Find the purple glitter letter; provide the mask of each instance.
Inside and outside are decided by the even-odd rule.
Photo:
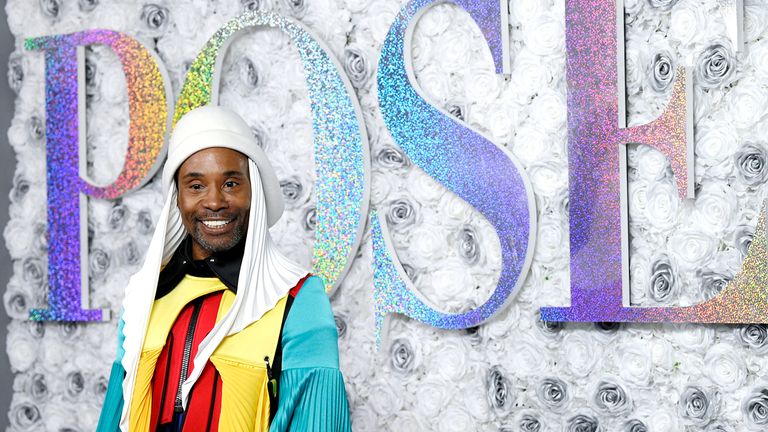
[[[373,237],[375,302],[377,330],[381,328],[384,316],[389,313],[400,313],[435,327],[456,329],[476,326],[491,317],[509,301],[522,283],[529,268],[535,233],[535,203],[530,185],[521,166],[512,155],[444,111],[430,105],[420,91],[413,74],[410,51],[412,25],[428,7],[442,2],[433,0],[412,0],[402,8],[385,40],[378,68],[378,90],[381,109],[390,134],[411,160],[428,174],[483,214],[496,230],[500,238],[503,265],[497,286],[488,300],[477,308],[461,314],[447,314],[439,311],[419,295],[394,257],[396,253],[387,246],[385,224],[374,211],[371,216]],[[477,1],[455,0],[456,4],[464,8],[478,24],[491,50],[497,73],[507,72],[501,63],[509,58],[504,55],[508,34],[506,1],[492,0]]]
[[[45,50],[46,98],[47,206],[49,246],[48,269],[49,278],[48,309],[34,309],[30,311],[30,319],[50,321],[98,321],[109,318],[107,311],[82,308],[88,304],[88,279],[86,269],[80,263],[87,263],[87,244],[86,195],[110,200],[138,187],[152,176],[162,159],[162,153],[168,119],[168,89],[160,66],[151,52],[127,35],[107,30],[92,30],[70,34],[27,39],[25,45],[27,50]],[[124,167],[114,182],[106,186],[96,186],[81,178],[80,165],[81,149],[84,145],[84,87],[81,82],[84,78],[84,45],[103,44],[109,46],[119,57],[126,75],[130,115],[129,140]]]

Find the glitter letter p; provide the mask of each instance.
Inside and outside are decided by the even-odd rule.
[[[49,244],[48,259],[48,309],[31,309],[29,319],[48,321],[97,321],[109,318],[100,309],[83,309],[88,306],[87,247],[86,195],[106,199],[113,199],[132,189],[137,188],[155,172],[161,159],[168,118],[168,101],[166,81],[158,63],[151,53],[134,39],[117,32],[105,30],[93,30],[71,34],[27,39],[25,43],[26,49],[45,51],[46,98],[47,210]],[[82,178],[81,150],[85,143],[84,70],[84,45],[101,44],[109,46],[120,59],[126,78],[130,119],[128,145],[124,167],[114,182],[106,186],[96,186]]]

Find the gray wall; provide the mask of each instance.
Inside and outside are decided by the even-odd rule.
[[[0,135],[0,227],[4,228],[9,221],[9,193],[15,168],[15,155],[8,142],[7,133],[13,114],[15,96],[11,90],[6,79],[8,70],[8,58],[13,49],[14,41],[7,24],[7,17],[4,7],[0,21]],[[0,313],[0,430],[5,431],[9,424],[8,413],[12,392],[12,376],[6,351],[6,331],[9,319],[3,306]],[[8,252],[3,243],[0,249],[0,290],[4,292],[12,272],[12,266]]]

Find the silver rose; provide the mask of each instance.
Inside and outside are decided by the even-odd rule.
[[[41,320],[36,322],[30,323],[28,329],[30,333],[34,338],[39,339],[43,338],[45,334],[45,325]]]
[[[262,0],[240,0],[243,11],[249,12],[253,12],[258,11],[265,9],[265,5],[266,1]]]
[[[58,17],[61,9],[61,0],[40,0],[39,4],[42,11],[46,16],[54,18]]]
[[[463,104],[453,103],[449,103],[446,107],[447,112],[458,119],[463,121],[466,120],[466,113],[467,109]]]
[[[412,346],[411,341],[405,338],[396,338],[390,347],[390,361],[394,370],[401,373],[407,373],[413,370],[415,366],[413,346]]]
[[[22,279],[34,288],[38,288],[42,286],[45,280],[45,269],[43,268],[43,264],[39,258],[32,257],[28,257],[24,259],[22,266]]]
[[[707,432],[735,432],[734,427],[719,420],[716,420],[709,424],[704,431]]]
[[[22,61],[22,57],[18,54],[14,54],[9,57],[8,64],[8,75],[7,75],[9,86],[14,92],[18,93],[23,83],[24,77],[24,73]]]
[[[622,323],[618,322],[595,322],[594,325],[597,330],[601,333],[608,335],[612,335],[618,332],[623,327]]]
[[[509,397],[510,385],[509,381],[504,375],[499,366],[493,366],[486,375],[486,385],[488,402],[493,410],[499,412],[507,412],[511,407],[511,401]]]
[[[302,18],[306,11],[306,2],[303,0],[284,0],[284,2],[289,9],[291,15],[297,18]]]
[[[640,420],[636,419],[628,420],[624,425],[624,432],[647,432],[648,429],[645,423]]]
[[[85,72],[86,95],[92,97],[98,93],[98,76],[97,72],[98,68],[97,65],[88,55],[92,53],[91,49],[86,49]]]
[[[35,247],[36,251],[43,253],[48,253],[48,237],[47,228],[46,224],[42,223],[36,223],[33,229],[34,234],[33,236],[34,240],[33,243]]]
[[[131,266],[137,265],[141,262],[142,254],[138,246],[135,241],[132,239],[122,247],[120,251],[125,263]]]
[[[315,230],[317,221],[316,220],[316,206],[310,206],[305,210],[303,218],[302,217],[303,223],[303,227],[305,231],[312,232]]]
[[[531,414],[525,414],[520,417],[518,424],[520,431],[525,432],[537,432],[541,431],[542,426],[540,420]]]
[[[766,160],[768,157],[768,152],[764,143],[760,142],[745,142],[736,153],[734,156],[738,177],[749,186],[756,186],[765,182],[768,177],[768,169],[766,169]]]
[[[26,129],[29,135],[32,140],[38,141],[42,140],[45,136],[45,127],[42,120],[37,116],[34,115],[29,118],[25,124]]]
[[[734,56],[730,49],[721,43],[716,43],[704,49],[698,58],[695,69],[696,79],[696,83],[705,88],[715,88],[720,86],[727,82],[733,73],[734,67],[733,68]]]
[[[702,426],[709,422],[716,413],[717,407],[710,400],[710,396],[701,388],[694,386],[687,386],[680,395],[678,408],[680,416],[692,424]]]
[[[339,339],[343,339],[347,332],[347,316],[339,314],[334,314],[334,319]]]
[[[45,376],[42,374],[38,373],[33,375],[30,381],[30,393],[36,401],[44,401],[49,396],[48,387]]]
[[[401,263],[401,265],[406,275],[412,282],[416,282],[419,276],[419,273],[414,267],[410,265],[405,263]]]
[[[20,203],[29,191],[30,187],[30,183],[17,174],[14,178],[13,183],[13,187],[10,194],[10,199],[11,203],[18,204]]]
[[[394,170],[406,168],[410,167],[410,162],[399,149],[391,146],[384,146],[376,155],[375,159],[378,165],[379,165],[387,170]]]
[[[679,0],[648,0],[648,2],[651,7],[665,11],[671,10],[678,1]]]
[[[742,258],[746,256],[751,245],[754,235],[754,228],[749,226],[744,225],[740,225],[734,232],[733,237],[733,242],[741,254]]]
[[[82,325],[77,322],[68,321],[70,322],[63,322],[57,327],[64,340],[68,340],[76,338],[79,335],[81,326]]]
[[[137,223],[139,233],[146,235],[152,233],[154,229],[154,222],[151,214],[149,210],[140,210],[137,215],[138,225]]]
[[[99,376],[98,380],[95,380],[92,386],[92,390],[93,394],[97,396],[98,400],[103,400],[108,388],[108,379],[103,376]]]
[[[662,255],[651,267],[651,276],[650,283],[648,287],[648,295],[657,302],[663,302],[667,301],[676,288],[676,278],[669,260],[666,255]]]
[[[99,0],[79,0],[78,2],[78,6],[81,11],[86,12],[90,12],[94,10],[98,5],[99,4]]]
[[[551,409],[556,410],[563,408],[569,399],[567,384],[558,378],[546,378],[536,387],[536,393],[540,401],[547,407]]]
[[[560,332],[565,326],[564,322],[544,321],[540,319],[536,319],[535,322],[536,326],[543,335],[549,337],[553,337],[559,335]]]
[[[706,300],[710,299],[719,294],[732,279],[732,275],[725,275],[713,272],[703,272],[701,275],[701,289]]]
[[[739,326],[737,333],[738,337],[743,345],[761,354],[768,352],[768,327],[764,324],[748,324]]]
[[[17,292],[5,297],[5,303],[6,313],[13,318],[14,317],[22,317],[27,318],[28,306],[28,300],[25,294],[20,292]]]
[[[360,88],[364,86],[368,80],[371,74],[371,69],[365,51],[355,46],[348,46],[344,52],[344,68],[351,82],[356,88]]]
[[[39,408],[35,405],[29,402],[25,402],[15,406],[11,410],[9,417],[11,421],[11,425],[22,430],[27,430],[40,421],[41,419]]]
[[[110,264],[110,258],[107,252],[101,249],[95,249],[91,250],[90,257],[90,263],[89,267],[90,273],[90,277],[96,280],[101,279],[106,273],[109,268]]]
[[[254,89],[259,86],[261,80],[259,71],[255,64],[248,57],[244,57],[239,60],[238,65],[239,76],[240,80],[247,88]]]
[[[264,130],[264,129],[258,126],[251,127],[251,131],[258,146],[261,148],[267,150],[269,141],[268,138],[268,134]]]
[[[567,423],[565,431],[569,432],[597,432],[603,430],[595,417],[588,415],[580,414],[570,418]]]
[[[669,51],[664,50],[653,54],[651,66],[651,78],[650,83],[653,90],[659,93],[665,92],[670,86],[673,81],[675,73],[675,64]]]
[[[468,264],[475,264],[479,258],[477,235],[473,227],[469,226],[465,226],[459,231],[458,242],[458,248],[459,254]]]
[[[626,411],[631,407],[631,403],[625,389],[619,384],[611,381],[600,381],[593,397],[593,402],[597,409],[603,413],[614,414]]]
[[[394,201],[389,204],[389,209],[386,215],[386,219],[389,224],[394,227],[404,227],[412,224],[415,222],[416,212],[412,203],[405,198],[401,198]]]
[[[108,222],[109,227],[114,231],[119,230],[123,226],[126,219],[126,214],[128,210],[122,203],[120,200],[114,202],[113,206],[111,207]]]
[[[85,384],[85,380],[81,372],[75,371],[68,374],[65,380],[66,384],[66,391],[69,396],[74,397],[80,394],[84,390]]]
[[[741,406],[742,415],[750,429],[759,430],[764,430],[768,425],[768,388],[764,387],[755,387],[743,400]]]
[[[142,9],[140,19],[149,29],[160,33],[164,31],[167,26],[169,16],[169,12],[167,8],[154,4],[145,4]]]
[[[297,203],[302,196],[303,191],[303,187],[299,179],[295,177],[291,177],[287,179],[280,181],[280,185],[283,197],[287,205],[292,205]]]

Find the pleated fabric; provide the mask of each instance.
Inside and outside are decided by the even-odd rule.
[[[125,322],[121,319],[118,325],[118,335],[116,360],[113,362],[104,403],[96,430],[98,432],[119,432],[119,424],[123,408],[124,401],[123,397],[122,384],[126,374],[121,362],[125,352],[123,347],[124,337],[123,329]]]
[[[270,427],[270,432],[291,432],[295,431],[308,432],[346,432],[351,431],[348,404],[342,374],[338,368],[303,368],[286,370],[281,373],[279,406],[278,411]]]

